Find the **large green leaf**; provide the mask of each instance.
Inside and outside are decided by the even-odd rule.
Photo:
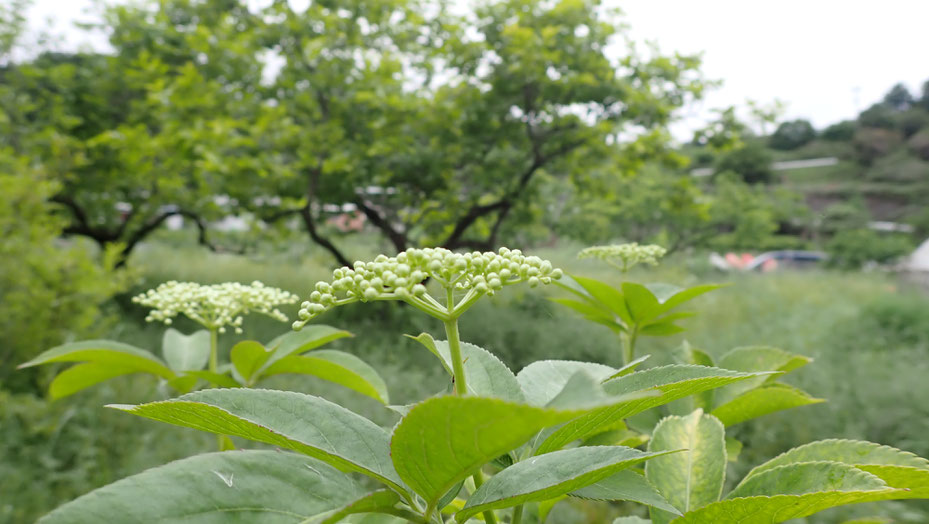
[[[828,439],[813,442],[794,448],[752,469],[743,481],[747,480],[753,476],[770,469],[789,464],[820,461],[831,461],[856,466],[868,465],[885,466],[901,466],[929,470],[929,460],[892,447],[864,441],[840,439]]]
[[[132,406],[111,406],[143,417],[223,435],[236,436],[298,451],[345,470],[357,471],[377,479],[398,490],[403,490],[400,480],[390,461],[388,433],[367,419],[321,398],[294,392],[248,389],[211,389],[196,392],[171,400]]]
[[[168,366],[173,370],[177,372],[203,370],[208,363],[210,352],[210,335],[208,331],[202,329],[187,336],[172,328],[168,328],[164,334],[162,344],[162,353]]]
[[[390,490],[382,489],[364,495],[329,514],[317,517],[304,524],[335,524],[341,521],[349,515],[367,513],[381,513],[402,516],[410,513],[395,507],[400,500],[399,495],[395,492]]]
[[[319,347],[335,340],[353,336],[350,332],[319,324],[306,326],[299,331],[290,331],[273,339],[267,346],[272,352],[264,365],[265,369],[278,360],[291,355],[301,354]]]
[[[647,449],[654,452],[682,449],[687,451],[661,457],[647,463],[645,467],[646,479],[675,507],[682,513],[719,500],[724,484],[727,460],[726,456],[724,427],[714,416],[704,414],[700,409],[685,417],[673,416],[665,418],[656,426]],[[658,524],[670,522],[674,515],[653,506],[650,510],[652,521]]]
[[[28,362],[21,364],[19,368],[29,367],[54,362],[94,362],[134,369],[140,372],[147,372],[169,380],[175,378],[176,374],[159,359],[150,352],[130,345],[108,340],[91,340],[66,344],[47,350]]]
[[[391,456],[397,472],[404,482],[423,497],[432,509],[441,496],[459,482],[479,470],[481,466],[523,444],[543,428],[563,422],[580,414],[583,410],[562,410],[537,407],[491,398],[445,396],[428,399],[415,405],[395,428],[391,441]]]
[[[776,371],[784,374],[807,364],[813,360],[804,356],[796,355],[774,347],[754,346],[735,348],[722,356],[717,367],[745,372]],[[776,374],[765,377],[760,377],[718,390],[715,394],[717,407],[727,403],[745,392],[775,380]]]
[[[345,505],[362,494],[360,487],[347,475],[308,457],[278,451],[238,451],[199,455],[151,469],[100,488],[60,507],[40,520],[41,524],[77,524],[115,522],[127,524],[152,522],[187,524],[240,523],[297,524],[309,518]]]
[[[684,303],[689,301],[703,294],[726,286],[726,284],[705,284],[692,287],[675,291],[671,289],[673,286],[662,287],[656,284],[652,284],[647,286],[653,292],[660,303],[658,310],[658,314],[662,314],[668,312]]]
[[[743,481],[725,500],[711,504],[686,514],[674,523],[709,523],[729,519],[746,522],[756,522],[775,523],[807,516],[832,507],[848,504],[910,497],[908,490],[889,487],[881,478],[852,466],[838,462],[801,462],[778,466],[762,471]]]
[[[636,324],[644,324],[655,318],[659,313],[661,305],[655,295],[647,288],[643,285],[631,282],[623,282],[621,286],[627,308],[631,316]]]
[[[607,308],[592,299],[578,300],[566,298],[553,298],[552,301],[570,308],[584,316],[587,320],[604,325],[617,332],[621,332],[625,330],[624,326],[616,321],[616,316]]]
[[[715,408],[711,413],[727,426],[733,425],[777,411],[824,402],[824,399],[815,398],[795,387],[779,383],[772,383],[746,392],[726,403]]]
[[[651,391],[660,393],[660,396],[643,397],[597,408],[565,424],[547,436],[534,453],[541,454],[556,450],[573,441],[587,437],[597,433],[625,418],[684,397],[765,374],[745,373],[702,366],[670,365],[637,372],[609,380],[602,385],[606,393],[617,396]]]
[[[187,376],[198,378],[220,387],[227,388],[233,388],[242,387],[242,385],[226,373],[219,373],[202,370],[203,371],[189,371],[184,374]]]
[[[631,470],[625,470],[571,493],[572,496],[588,499],[617,501],[624,500],[636,502],[661,509],[674,514],[681,514],[678,510],[667,501],[647,480],[641,473]]]
[[[534,362],[525,367],[517,374],[516,378],[528,402],[533,405],[544,406],[554,399],[563,389],[570,378],[580,371],[586,372],[599,382],[611,377],[618,371],[614,368],[600,364],[587,362],[556,360],[544,360]]]
[[[272,353],[261,344],[255,341],[247,340],[238,343],[230,350],[230,359],[235,369],[244,381],[249,385],[254,384],[257,378],[257,374]]]
[[[524,397],[520,385],[512,371],[501,361],[490,352],[475,345],[462,342],[461,347],[461,354],[469,393],[477,396],[494,397],[516,402],[524,402]],[[452,369],[451,354],[447,341],[435,340],[427,333],[423,333],[416,337],[410,337],[424,345],[431,352],[440,358],[449,375],[453,375]]]
[[[470,516],[489,510],[510,507],[524,503],[545,500],[579,489],[604,479],[622,470],[662,455],[674,452],[650,453],[619,446],[595,446],[563,450],[532,458],[509,467],[496,474],[473,493],[462,510],[455,515],[459,523],[466,521]]]
[[[768,469],[742,481],[726,498],[731,499],[743,497],[781,495],[797,495],[809,493],[833,491],[864,491],[881,490],[887,487],[886,483],[876,476],[849,465],[837,462],[821,461],[789,464]]]
[[[743,480],[743,484],[765,471],[785,465],[821,461],[830,461],[850,465],[881,478],[888,486],[908,489],[906,496],[897,498],[929,498],[929,460],[895,448],[864,441],[830,439],[810,443],[790,450],[755,468]]]
[[[572,288],[568,285],[562,285],[561,287],[568,289],[583,298],[592,298],[604,306],[626,324],[626,326],[630,326],[635,322],[627,307],[625,299],[622,292],[602,282],[590,278],[575,276],[570,278],[583,289],[586,293],[580,292],[576,288]]]
[[[106,363],[88,362],[74,365],[58,374],[51,383],[49,387],[49,396],[53,400],[65,397],[86,388],[115,377],[138,372],[136,368],[122,366]]]
[[[384,404],[390,403],[386,384],[375,369],[354,355],[336,350],[317,350],[307,355],[294,355],[280,359],[263,371],[262,377],[285,373],[296,373],[312,375],[343,386],[370,397]]]

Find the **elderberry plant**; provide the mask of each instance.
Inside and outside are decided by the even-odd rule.
[[[186,335],[170,327],[164,333],[161,358],[149,351],[116,341],[92,340],[65,344],[48,350],[20,366],[24,367],[61,362],[78,363],[59,373],[50,384],[49,393],[52,400],[64,397],[111,378],[140,372],[155,375],[177,393],[187,393],[200,385],[227,387],[250,387],[260,380],[280,373],[296,373],[312,375],[347,387],[384,403],[388,402],[386,387],[375,371],[357,357],[340,351],[322,350],[306,353],[334,340],[351,336],[349,332],[318,324],[302,333],[286,333],[265,344],[250,340],[242,341],[229,348],[229,362],[220,364],[218,336],[231,328],[238,334],[242,333],[243,317],[251,313],[258,313],[282,322],[289,320],[278,306],[296,303],[299,297],[291,293],[256,281],[248,285],[232,282],[210,285],[170,281],[133,298],[132,302],[151,309],[145,320],[171,326],[178,315],[184,315],[205,329]]]
[[[685,330],[675,322],[696,314],[688,311],[674,311],[681,305],[703,294],[722,287],[718,285],[700,285],[688,288],[662,283],[640,284],[624,280],[618,288],[602,281],[585,277],[571,276],[560,286],[575,295],[571,298],[557,298],[553,300],[574,310],[589,320],[607,327],[619,336],[623,364],[627,365],[635,361],[636,344],[641,336],[670,336]],[[579,251],[578,258],[597,258],[620,270],[622,276],[638,264],[656,266],[667,251],[658,245],[630,244],[595,246]]]
[[[459,340],[458,321],[479,299],[512,284],[550,284],[562,275],[548,262],[516,251],[458,254],[442,249],[410,250],[393,257],[384,256],[334,271],[332,281],[317,283],[293,327],[307,331],[315,327],[307,324],[330,309],[355,302],[400,300],[443,322],[448,340],[437,340],[425,333],[416,337],[451,375],[456,388],[407,406],[391,406],[402,418],[388,429],[320,397],[291,392],[237,388],[203,390],[166,401],[109,407],[148,418],[219,434],[232,435],[275,446],[277,451],[222,452],[195,456],[158,467],[101,488],[60,507],[39,521],[53,524],[107,521],[208,523],[218,521],[325,524],[351,522],[442,524],[544,522],[552,506],[566,497],[637,502],[647,508],[653,523],[783,522],[841,504],[905,498],[929,498],[929,461],[892,448],[858,441],[821,441],[796,448],[752,470],[737,487],[722,497],[726,465],[739,447],[725,439],[725,428],[774,411],[818,402],[803,392],[776,381],[779,376],[808,363],[810,359],[773,348],[738,348],[723,356],[716,367],[706,354],[684,346],[685,363],[640,370],[641,359],[617,368],[595,363],[560,360],[535,361],[515,374],[490,352]],[[690,415],[666,417],[653,427],[641,427],[638,414],[686,399],[691,405]],[[615,523],[644,520],[630,514]]]

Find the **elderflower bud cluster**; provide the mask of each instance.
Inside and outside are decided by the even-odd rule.
[[[579,252],[578,258],[596,258],[607,262],[619,268],[624,272],[641,263],[653,266],[658,265],[658,260],[666,254],[666,249],[657,245],[639,245],[637,242],[617,245],[595,246],[587,248]]]
[[[283,322],[288,320],[287,316],[278,309],[279,305],[296,303],[298,299],[296,295],[280,289],[266,286],[260,282],[256,281],[249,285],[232,282],[213,285],[201,285],[196,283],[170,281],[131,299],[134,303],[153,308],[145,320],[151,322],[159,321],[169,326],[178,314],[183,314],[208,329],[215,329],[222,333],[226,332],[226,326],[233,327],[236,333],[240,333],[244,315],[253,312],[260,313]]]
[[[533,287],[561,278],[563,272],[548,261],[535,256],[524,256],[521,251],[502,248],[497,252],[484,252],[456,253],[443,248],[409,249],[392,258],[381,254],[371,262],[356,261],[353,266],[336,269],[333,273],[331,282],[319,281],[308,300],[302,303],[294,329],[300,329],[311,319],[337,306],[357,301],[404,300],[428,312],[446,312],[452,309],[452,304],[441,305],[427,293],[425,281],[431,278],[447,290],[463,292],[471,299],[484,295],[492,295],[504,286],[524,282]]]

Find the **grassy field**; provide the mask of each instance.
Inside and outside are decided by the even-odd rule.
[[[823,272],[735,275],[713,273],[699,257],[680,257],[653,269],[634,272],[630,280],[667,282],[684,285],[700,282],[728,282],[732,285],[695,301],[699,316],[684,322],[688,330],[677,337],[643,340],[639,352],[653,354],[652,365],[667,361],[667,352],[685,339],[715,356],[741,345],[772,345],[816,358],[815,362],[787,379],[828,403],[773,415],[733,428],[732,434],[747,446],[729,478],[739,478],[748,468],[793,446],[822,437],[859,438],[884,443],[929,456],[929,404],[925,403],[929,368],[929,299],[904,288],[888,275]],[[33,397],[0,399],[1,460],[0,464],[0,522],[27,522],[60,503],[97,486],[158,464],[212,448],[211,436],[139,419],[101,408],[106,403],[143,401],[167,395],[152,379],[128,377],[50,405]],[[480,305],[461,321],[462,338],[494,351],[515,370],[531,361],[546,358],[590,360],[619,364],[618,343],[606,329],[592,325],[547,300],[559,290],[512,289]],[[370,361],[386,377],[393,403],[403,403],[447,388],[447,379],[421,347],[401,335],[427,331],[442,337],[441,326],[401,308],[383,305],[339,308],[320,320],[356,333],[356,337],[338,342],[336,346]],[[166,241],[143,247],[132,260],[141,290],[170,279],[210,282],[259,280],[304,295],[316,280],[328,276],[328,259],[319,252],[305,253],[296,248],[258,256],[218,255]],[[281,377],[265,386],[316,393],[351,407],[384,425],[397,421],[393,412],[343,389],[303,377]],[[111,338],[157,350],[163,328],[143,323],[145,313],[124,299]],[[929,513],[919,502],[856,507],[830,512],[809,522],[838,522],[849,516],[888,515],[900,522],[929,522]],[[615,281],[618,277],[604,265],[574,259],[577,245],[533,251],[571,272]],[[600,522],[620,513],[619,506],[560,504],[550,522]],[[250,338],[269,340],[288,327],[268,319],[249,318],[245,329]],[[361,241],[348,251],[356,257],[369,256]],[[226,334],[220,343],[228,348],[237,338]],[[179,321],[179,330],[192,328]]]

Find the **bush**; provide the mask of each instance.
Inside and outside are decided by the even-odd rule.
[[[852,139],[857,128],[855,121],[846,120],[832,125],[824,129],[821,135],[822,139],[830,141],[848,141]]]
[[[93,253],[78,244],[62,243],[59,238],[63,225],[53,213],[54,207],[46,200],[55,192],[55,186],[27,168],[25,159],[17,159],[0,151],[0,238],[4,238],[0,245],[0,331],[3,335],[3,343],[0,349],[0,384],[18,390],[34,389],[27,383],[32,374],[12,373],[16,365],[42,350],[79,335],[87,335],[100,328],[101,313],[98,306],[120,289],[123,280],[114,276],[110,262],[98,263]]]
[[[785,122],[781,124],[770,138],[769,143],[770,147],[781,150],[794,150],[807,144],[816,138],[816,132],[810,122],[806,120],[799,119],[793,121]]]
[[[897,124],[896,120],[897,112],[892,108],[883,104],[875,104],[859,114],[858,121],[859,125],[864,127],[886,129],[890,130],[895,129]]]
[[[858,162],[863,165],[869,166],[877,159],[887,155],[897,147],[901,142],[901,136],[899,132],[885,129],[866,128],[857,130],[854,136],[854,145]]]
[[[912,136],[907,142],[907,146],[911,152],[923,160],[929,161],[929,129],[920,132]]]
[[[771,167],[773,158],[763,145],[757,142],[746,142],[744,146],[721,157],[716,166],[718,172],[730,171],[736,173],[746,182],[750,184],[767,183],[771,182],[774,176]]]
[[[920,131],[929,128],[929,112],[918,108],[913,108],[900,114],[898,118],[898,128],[902,133],[905,138],[909,138]]]
[[[834,267],[849,269],[857,269],[869,262],[888,263],[912,251],[914,247],[912,240],[908,236],[897,234],[883,234],[867,229],[844,230],[836,234],[826,245],[826,250],[830,256],[829,263]]]

